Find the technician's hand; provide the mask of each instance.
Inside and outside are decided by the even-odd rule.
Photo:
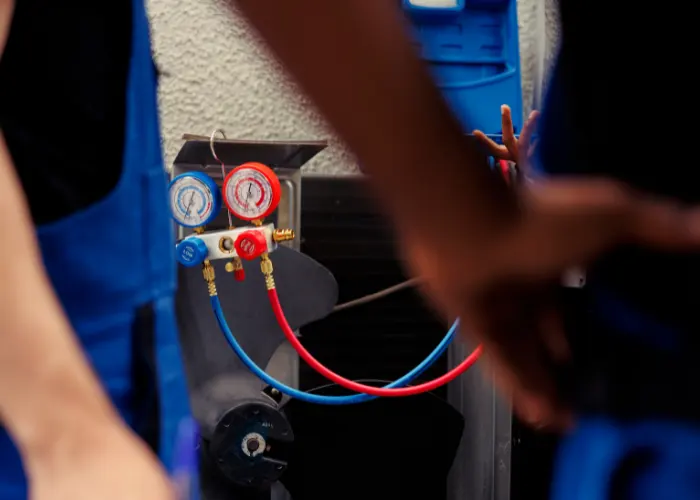
[[[479,130],[475,130],[473,134],[487,149],[488,153],[493,157],[513,162],[519,165],[520,169],[524,171],[528,168],[528,163],[534,150],[534,144],[531,144],[531,139],[536,127],[539,114],[537,111],[532,111],[528,118],[518,139],[516,139],[513,126],[511,110],[507,105],[501,106],[502,135],[503,146],[498,144]]]
[[[146,446],[124,426],[118,423],[99,429],[85,429],[85,434],[76,440],[67,437],[58,453],[54,453],[33,463],[25,465],[30,482],[30,499],[38,500],[175,500],[174,491],[167,476],[157,460]]]
[[[554,293],[563,271],[574,266],[587,264],[618,245],[631,244],[672,252],[700,251],[700,210],[677,206],[673,201],[656,199],[617,183],[603,179],[541,180],[513,193],[518,199],[519,212],[501,227],[460,231],[460,221],[464,214],[457,214],[440,227],[454,227],[442,238],[406,229],[403,240],[408,259],[416,275],[424,277],[427,294],[442,311],[452,317],[461,316],[462,333],[483,343],[487,359],[493,364],[499,386],[513,395],[515,409],[524,419],[538,426],[567,425],[569,418],[568,410],[555,385],[555,366],[565,364],[569,354]]]

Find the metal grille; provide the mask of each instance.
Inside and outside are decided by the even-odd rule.
[[[378,213],[366,190],[365,183],[361,177],[322,177],[311,176],[303,178],[301,211],[302,251],[327,267],[337,279],[340,291],[339,304],[394,285],[407,279],[396,257],[394,238],[386,222]],[[407,289],[368,304],[336,313],[302,329],[303,342],[312,353],[326,365],[349,378],[393,380],[403,375],[423,359],[439,342],[446,329],[426,307],[415,290]],[[307,389],[326,384],[326,380],[302,364],[300,371],[301,388]],[[423,375],[423,379],[431,379],[445,372],[448,364],[444,358]],[[438,395],[446,397],[443,388]]]

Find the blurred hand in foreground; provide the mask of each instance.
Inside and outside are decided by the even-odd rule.
[[[484,344],[486,357],[494,368],[497,381],[513,398],[515,409],[521,417],[535,426],[566,427],[572,422],[565,395],[559,394],[556,382],[557,368],[567,364],[569,354],[556,298],[562,274],[571,267],[582,267],[619,245],[630,244],[671,252],[690,252],[700,250],[700,210],[677,205],[675,201],[654,198],[613,180],[588,177],[584,178],[542,179],[513,191],[515,212],[499,224],[485,224],[462,231],[460,213],[447,215],[442,227],[454,226],[452,232],[442,238],[409,229],[403,233],[406,257],[415,274],[422,277],[426,293],[436,306],[451,317],[460,316],[463,333]],[[533,112],[517,142],[513,134],[509,108],[503,107],[504,145],[499,145],[478,132],[474,133],[494,156],[522,164],[533,149],[530,140],[538,114]]]

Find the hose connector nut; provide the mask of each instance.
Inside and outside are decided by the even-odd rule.
[[[273,271],[273,265],[270,259],[268,258],[263,258],[261,261],[260,265],[261,271],[263,275],[268,276],[272,275]]]
[[[213,283],[215,280],[215,272],[214,268],[208,260],[203,264],[202,271],[202,273],[205,281],[208,283]]]

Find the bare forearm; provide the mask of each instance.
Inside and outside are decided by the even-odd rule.
[[[27,208],[4,142],[0,135],[0,227],[6,228],[5,236],[7,240],[0,248],[0,317],[2,321],[0,328],[0,419],[16,441],[25,459],[30,461],[35,453],[52,453],[64,445],[60,442],[70,432],[63,432],[113,418],[112,409],[81,351],[43,270]]]
[[[356,155],[400,224],[429,224],[426,214],[444,210],[458,202],[468,224],[470,213],[480,213],[481,220],[507,204],[508,196],[484,166],[483,159],[474,146],[465,141],[460,125],[456,122],[410,43],[397,2],[388,0],[351,0],[339,1],[317,0],[234,0],[261,33],[273,51],[314,101],[320,110]],[[300,26],[313,27],[300,33]]]

